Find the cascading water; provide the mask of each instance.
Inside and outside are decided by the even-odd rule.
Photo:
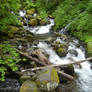
[[[71,42],[69,42],[68,52],[68,54],[64,57],[63,58],[59,57],[52,47],[51,48],[51,44],[47,44],[47,43],[43,41],[42,43],[41,40],[37,46],[39,48],[43,49],[49,56],[49,61],[54,64],[62,64],[72,62],[74,62],[85,59],[85,50],[82,46],[78,47],[77,45],[79,45],[79,43],[77,39],[75,39]],[[74,65],[74,68],[75,72],[78,76],[76,80],[77,91],[76,89],[74,92],[92,92],[91,83],[92,85],[92,77],[91,79],[92,75],[92,71],[90,67],[91,67],[89,62],[83,62],[85,63],[81,63],[81,68],[82,66],[81,70],[78,65]],[[35,34],[42,34],[42,35],[50,32],[51,27],[54,25],[54,21],[55,20],[51,19],[50,20],[51,23],[44,26],[30,27],[27,25],[28,26],[24,26],[24,28]],[[70,23],[63,29],[61,29],[59,33],[61,34],[66,32],[67,28],[71,25],[72,22]],[[55,40],[58,40],[62,43],[66,43],[66,42],[58,38]],[[75,52],[76,53],[73,53],[69,52],[71,50]],[[20,14],[24,16],[24,14],[20,13]]]
[[[71,62],[71,61],[74,62],[85,59],[85,51],[81,49],[85,49],[82,47],[78,48],[75,44],[79,44],[80,43],[70,42],[70,47],[69,45],[68,50],[75,50],[77,54],[77,56],[73,54],[69,53],[65,56],[67,57],[61,58],[59,57],[53,49],[54,48],[50,47],[51,46],[44,42],[39,42],[38,47],[42,49],[49,54],[49,61],[54,64],[63,64]],[[75,65],[74,68],[75,72],[78,76],[78,79],[76,81],[77,84],[76,85],[80,88],[76,91],[79,92],[91,92],[92,88],[91,87],[92,81],[91,76],[92,78],[92,70],[90,68],[90,63],[89,62],[85,62],[81,64],[81,68],[82,66],[81,70],[78,66],[79,65]]]
[[[54,25],[54,23],[53,19],[50,19],[50,24],[49,24],[45,26],[38,26],[34,27],[24,26],[25,29],[30,31],[31,32],[35,34],[45,34],[50,32],[50,28]]]
[[[54,64],[62,64],[71,62],[75,62],[80,60],[84,60],[85,58],[85,50],[82,46],[78,47],[76,46],[80,44],[79,43],[77,39],[74,39],[73,41],[69,43],[68,51],[70,50],[74,50],[77,54],[76,56],[74,53],[67,52],[69,53],[66,55],[67,56],[62,58],[58,56],[51,46],[51,45],[44,42],[39,42],[38,47],[44,50],[49,56],[49,61]],[[74,92],[92,92],[91,83],[92,85],[92,77],[91,79],[92,75],[92,71],[90,67],[91,67],[89,62],[83,62],[85,63],[81,63],[81,68],[82,66],[81,70],[78,65],[74,65],[74,68],[75,72],[78,76],[78,78],[76,80],[76,86],[78,87],[77,91]],[[58,39],[56,40],[58,40],[62,43],[65,43],[65,41]]]

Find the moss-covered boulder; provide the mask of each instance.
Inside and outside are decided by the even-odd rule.
[[[20,92],[40,92],[37,87],[36,83],[30,80],[26,80],[28,81],[25,81],[22,85],[20,89]]]
[[[34,14],[36,12],[35,8],[30,8],[32,9],[27,10],[27,14],[30,15]]]
[[[66,43],[62,43],[59,41],[55,41],[53,44],[53,46],[57,54],[62,57],[67,56],[65,55],[69,52],[67,51],[68,49],[68,44]]]
[[[32,26],[37,26],[38,24],[38,20],[35,18],[29,20],[29,25]]]
[[[52,91],[53,90],[58,86],[59,82],[59,78],[57,72],[55,68],[51,68],[47,69],[47,68],[43,70],[42,69],[42,73],[41,71],[40,73],[37,77],[37,83],[40,88],[46,91]]]

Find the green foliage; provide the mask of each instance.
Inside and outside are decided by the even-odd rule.
[[[8,43],[9,42],[5,42],[1,44],[0,45],[0,67],[1,79],[0,80],[2,80],[3,81],[5,76],[4,76],[7,69],[9,68],[13,71],[19,70],[17,69],[19,68],[15,65],[21,60],[19,56],[19,55],[14,48],[11,47]]]
[[[22,7],[20,8],[28,9],[36,7],[36,5],[34,1],[32,0],[20,0],[20,1],[22,5]]]
[[[75,19],[81,12],[85,10],[85,7],[84,7],[87,3],[86,1],[86,3],[82,0],[83,1],[75,0],[70,1],[72,0],[63,0],[65,1],[61,0],[60,4],[59,5],[53,14],[53,15],[55,18],[56,25],[55,25],[54,29],[56,30],[60,28],[64,27],[69,23]]]
[[[18,24],[19,26],[20,22],[15,14],[16,14],[20,7],[21,6],[20,1],[21,0],[0,0],[0,31],[4,32],[8,31],[6,30],[8,25],[12,24],[17,26]]]
[[[47,17],[48,15],[49,14],[45,11],[41,11],[40,13],[40,17],[43,19]]]

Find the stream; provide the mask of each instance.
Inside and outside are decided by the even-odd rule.
[[[67,63],[74,62],[81,60],[84,60],[86,57],[85,48],[80,44],[79,40],[73,37],[74,38],[70,38],[73,40],[69,42],[68,51],[68,52],[65,57],[61,57],[56,53],[51,44],[52,43],[48,43],[43,39],[44,40],[39,40],[39,43],[37,45],[33,45],[33,47],[37,47],[41,49],[49,55],[49,61],[54,64],[63,64]],[[81,63],[81,66],[82,68],[79,67],[79,65],[74,65],[74,70],[77,77],[76,78],[74,82],[75,82],[75,87],[73,91],[71,92],[92,92],[92,87],[91,89],[92,81],[92,71],[90,62],[83,62],[85,63]],[[31,32],[37,36],[40,36],[38,35],[45,37],[47,39],[46,37],[50,37],[52,33],[51,32],[52,30],[51,29],[54,24],[55,24],[53,19],[48,19],[50,20],[50,24],[48,24],[44,26],[29,27],[29,25],[25,26],[24,25],[24,29],[25,29],[30,32]],[[63,33],[67,32],[67,30],[68,26],[72,23],[69,24],[64,28],[59,31],[59,34],[65,34]],[[66,43],[66,41],[65,40],[58,37],[57,36],[56,41],[59,41],[61,43]],[[20,13],[19,13],[22,18],[26,13],[21,11],[20,11]],[[7,80],[6,82],[6,86],[7,84],[10,80]],[[14,83],[16,82],[16,85],[19,85],[14,79]],[[2,84],[3,83],[0,83],[0,87]],[[3,92],[7,92],[5,91],[8,89],[4,89],[6,90]],[[8,92],[13,92],[11,91],[7,91]],[[15,88],[17,89],[19,90],[19,88]],[[36,16],[36,15],[37,14],[33,15]],[[10,87],[11,88],[14,86]],[[0,91],[1,92],[2,92],[4,91]],[[14,91],[17,92],[18,92],[18,91]],[[9,89],[9,86],[8,87]]]
[[[36,47],[43,49],[49,56],[49,61],[54,64],[63,64],[71,62],[74,62],[85,59],[86,58],[85,49],[82,45],[78,47],[79,46],[76,46],[80,44],[78,40],[74,38],[73,37],[72,42],[69,42],[68,51],[71,50],[73,50],[75,53],[68,52],[66,56],[61,58],[61,57],[57,55],[57,54],[54,50],[50,43],[49,44],[47,43],[43,40],[44,41],[39,41],[39,43]],[[74,65],[74,70],[77,76],[76,81],[75,79],[76,86],[74,91],[72,92],[92,92],[92,87],[91,89],[92,81],[92,73],[91,64],[88,62],[83,62],[85,63],[81,63],[81,67],[82,67],[81,69],[78,65]],[[31,32],[37,35],[41,34],[45,36],[45,34],[50,33],[50,30],[51,28],[54,24],[54,20],[52,19],[50,19],[50,24],[49,24],[45,26],[29,27],[27,26],[23,28],[26,28]],[[68,24],[65,28],[60,30],[59,32],[60,34],[64,34],[67,29],[67,27],[71,24]],[[57,37],[56,40],[58,40],[62,43],[66,43],[65,41]]]

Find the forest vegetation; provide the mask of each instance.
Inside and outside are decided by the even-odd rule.
[[[72,35],[85,42],[86,42],[86,46],[88,53],[89,56],[92,56],[92,0],[0,0],[0,78],[1,76],[0,80],[4,81],[5,77],[6,72],[7,74],[7,69],[11,69],[13,71],[17,71],[18,69],[17,65],[16,64],[23,60],[21,59],[19,55],[14,48],[17,48],[11,44],[10,43],[8,39],[12,36],[12,37],[14,36],[13,33],[14,29],[10,27],[13,27],[11,26],[19,27],[23,26],[23,23],[21,22],[21,18],[19,15],[19,11],[22,10],[26,10],[26,11],[30,9],[35,9],[41,19],[45,19],[49,16],[54,18],[55,22],[55,24],[53,28],[53,31],[57,31],[64,27],[70,23],[71,23],[69,27],[68,28],[68,33]]]

